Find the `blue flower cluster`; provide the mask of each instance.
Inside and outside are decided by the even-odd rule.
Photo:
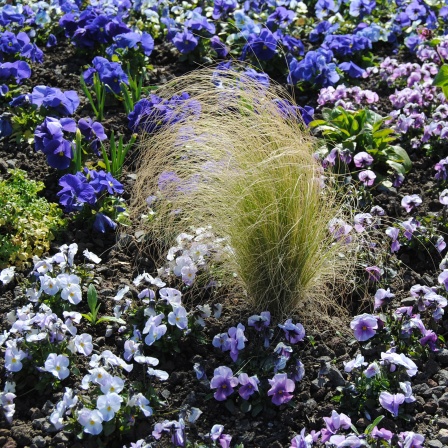
[[[156,95],[152,94],[149,98],[140,100],[136,103],[133,111],[128,115],[129,123],[129,127],[133,132],[142,131],[149,133],[155,132],[160,127],[167,124],[174,124],[183,120],[188,116],[194,115],[196,116],[201,112],[200,104],[196,101],[190,100],[189,93],[183,93],[180,95],[176,95],[168,100],[164,100]]]
[[[101,82],[105,84],[108,90],[118,94],[120,91],[120,84],[122,83],[129,84],[129,79],[119,63],[109,61],[105,58],[98,56],[92,60],[93,67],[88,68],[83,74],[84,81],[88,85],[92,85],[94,74],[97,73]]]
[[[121,195],[124,191],[123,185],[119,182],[109,173],[102,171],[89,170],[85,167],[84,172],[79,172],[74,175],[68,173],[60,178],[59,185],[63,188],[57,193],[60,198],[60,203],[64,208],[67,213],[76,211],[80,211],[87,205],[94,209],[95,206],[101,210],[102,200],[105,195]],[[95,215],[95,219],[93,227],[97,232],[105,233],[108,228],[115,229],[117,225],[108,215],[99,210]],[[125,211],[121,207],[117,212]]]
[[[20,57],[28,59],[34,63],[43,63],[43,54],[42,50],[38,48],[36,44],[31,42],[30,38],[27,33],[23,32],[15,33],[8,31],[0,32],[0,62],[13,58],[15,59],[17,55]]]

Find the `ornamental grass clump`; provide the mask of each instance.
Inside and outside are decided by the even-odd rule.
[[[214,234],[227,239],[229,250],[219,259],[224,272],[220,280],[228,279],[241,285],[256,310],[268,309],[277,316],[296,311],[309,317],[328,315],[328,306],[341,310],[334,293],[339,292],[352,260],[352,245],[347,243],[350,239],[339,238],[337,242],[329,230],[330,219],[343,218],[342,205],[337,201],[331,178],[322,176],[322,170],[314,155],[316,144],[303,124],[298,108],[282,89],[276,86],[267,87],[241,72],[217,67],[216,71],[208,68],[179,78],[158,90],[158,101],[152,112],[147,114],[144,128],[151,129],[142,147],[132,210],[140,228],[144,228],[150,243],[168,247],[177,235],[192,228],[211,226]],[[161,112],[167,103],[170,108],[162,123]]]

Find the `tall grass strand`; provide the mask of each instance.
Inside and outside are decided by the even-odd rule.
[[[305,319],[319,319],[342,310],[337,296],[352,265],[353,257],[349,246],[335,241],[327,229],[331,218],[342,217],[342,207],[327,175],[325,182],[321,167],[313,155],[316,149],[316,142],[291,107],[293,100],[279,87],[271,84],[269,88],[260,84],[241,72],[232,70],[204,69],[176,79],[156,92],[165,100],[186,92],[191,96],[175,109],[169,121],[144,139],[141,148],[138,172],[131,211],[139,227],[143,227],[151,242],[166,247],[172,244],[176,235],[191,228],[211,225],[215,234],[227,238],[230,249],[222,264],[227,277],[243,288],[255,311],[269,310],[279,317],[296,311]],[[139,218],[148,213],[146,199],[152,195],[158,197],[153,205],[155,213],[151,220]]]

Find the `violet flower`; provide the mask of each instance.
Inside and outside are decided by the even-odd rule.
[[[251,395],[255,392],[258,392],[258,387],[259,381],[256,375],[251,377],[250,377],[245,373],[241,373],[238,378],[239,383],[241,386],[238,391],[239,395],[245,400],[248,400]]]
[[[124,193],[124,188],[122,184],[115,179],[112,174],[103,170],[99,171],[90,170],[88,173],[89,183],[94,189],[97,194],[107,191],[109,195],[120,194]]]
[[[248,326],[253,327],[258,331],[262,331],[265,328],[269,327],[270,323],[270,320],[271,316],[269,311],[261,312],[261,314],[259,315],[254,315],[249,317],[248,320]]]
[[[331,437],[331,436],[335,435],[340,428],[347,429],[351,428],[351,419],[346,415],[342,413],[340,414],[333,410],[331,416],[332,417],[323,417],[326,424],[326,428],[322,429],[321,434],[321,442],[324,443],[328,441]]]
[[[52,108],[62,116],[73,115],[80,103],[80,101],[76,91],[67,91],[63,92],[59,89],[41,85],[34,87],[30,97],[30,102],[38,107],[43,107],[47,109]]]
[[[292,344],[303,341],[305,336],[305,330],[303,326],[299,323],[295,324],[292,323],[292,319],[288,319],[283,325],[279,324],[278,325],[285,333],[285,339]]]
[[[432,352],[437,351],[438,351],[436,344],[438,340],[438,336],[437,335],[434,331],[430,330],[425,330],[424,335],[419,341],[422,346],[428,345]]]
[[[249,51],[258,59],[263,61],[272,59],[276,55],[277,40],[276,38],[269,29],[262,29],[258,35],[250,34],[246,45],[243,50],[243,54]]]
[[[378,325],[377,319],[373,316],[365,313],[357,316],[350,322],[350,327],[354,330],[354,334],[355,338],[359,341],[365,341],[375,336]]]
[[[376,175],[373,171],[369,170],[363,170],[365,171],[361,171],[358,175],[359,180],[365,185],[363,186],[371,186],[373,185],[376,178]]]
[[[439,196],[439,200],[442,205],[447,206],[448,204],[448,189],[444,189],[440,194]]]
[[[397,445],[401,448],[409,448],[407,447],[416,448],[421,448],[424,446],[423,444],[425,440],[425,436],[412,432],[403,432],[398,435],[400,440]]]
[[[293,397],[292,393],[295,389],[295,385],[292,380],[287,378],[287,373],[281,374],[276,374],[272,380],[268,380],[272,388],[268,391],[267,395],[272,397],[272,402],[276,405],[280,406],[282,404],[289,402]]]
[[[380,279],[383,272],[382,271],[379,267],[375,266],[370,266],[372,267],[368,267],[365,269],[368,274],[368,280],[372,282],[378,282]]]
[[[388,441],[392,440],[393,434],[392,432],[384,428],[379,429],[376,425],[371,432],[371,437],[375,439],[383,440]]]
[[[352,238],[349,234],[353,228],[353,227],[341,219],[337,218],[333,218],[329,223],[328,227],[331,234],[332,234],[336,241],[342,241],[348,245],[352,240]]]
[[[290,376],[293,381],[298,382],[302,380],[305,374],[305,370],[304,365],[300,360],[296,360],[296,365],[292,367],[292,371]]]
[[[97,213],[95,216],[95,220],[93,225],[93,229],[101,233],[105,233],[108,228],[109,230],[109,228],[113,230],[117,227],[117,223],[114,221],[108,216],[102,213]]]
[[[374,306],[374,310],[375,310],[381,307],[384,303],[385,302],[390,302],[390,300],[396,296],[392,293],[391,293],[389,288],[387,288],[387,290],[380,288],[379,288],[375,294],[374,299],[375,297]]]
[[[84,80],[87,85],[92,85],[94,74],[97,73],[101,82],[107,86],[107,91],[112,91],[118,95],[120,92],[120,84],[122,83],[128,84],[129,82],[128,77],[119,63],[109,61],[105,58],[98,56],[92,60],[92,67],[86,70],[82,75]]]
[[[404,382],[400,382],[399,384],[400,388],[403,392],[405,397],[404,400],[407,403],[411,403],[415,401],[416,401],[416,399],[412,394],[412,390],[411,383],[408,381]]]
[[[66,212],[80,211],[85,203],[91,205],[95,204],[97,198],[94,188],[88,183],[86,177],[81,173],[77,173],[76,175],[68,174],[61,177],[59,181],[59,184],[63,189],[56,194],[60,197],[60,203],[64,208]]]
[[[394,417],[398,416],[399,409],[399,405],[405,401],[405,396],[400,393],[396,394],[392,394],[386,391],[382,391],[379,397],[379,401],[382,407],[391,412]]]
[[[229,448],[230,446],[230,442],[232,438],[231,436],[227,434],[223,434],[224,426],[222,425],[217,424],[212,427],[212,428],[209,435],[211,439],[215,442],[218,441],[221,446],[221,448]]]
[[[234,377],[231,369],[225,366],[220,366],[214,370],[214,376],[210,383],[210,389],[217,389],[214,394],[214,398],[218,401],[223,401],[227,399],[234,391],[234,387],[238,386],[238,378]]]
[[[300,433],[300,434],[295,436],[291,441],[291,443],[290,448],[310,448],[313,444],[314,443],[318,441],[318,436],[319,438],[320,433],[313,430],[309,434],[305,436],[305,428],[303,428]]]
[[[187,54],[195,49],[199,42],[198,38],[193,35],[186,27],[183,32],[179,32],[175,34],[174,39],[173,37],[172,42],[179,52],[183,54]]]
[[[344,362],[344,371],[348,373],[349,373],[354,369],[359,368],[367,364],[368,363],[364,361],[364,357],[360,354],[357,354],[356,358],[353,359],[347,362]]]
[[[417,374],[418,370],[417,366],[412,360],[402,353],[399,354],[394,352],[391,349],[386,352],[381,352],[381,364],[385,366],[390,366],[389,369],[392,373],[396,370],[397,366],[401,366],[405,368],[406,371],[409,376],[413,376]]]
[[[24,78],[25,79],[30,78],[31,74],[31,69],[28,64],[24,61],[16,61],[14,62],[8,62],[0,63],[0,79],[2,82],[9,79],[9,78],[14,77],[17,84],[20,84]]]
[[[231,327],[228,331],[230,347],[230,356],[235,363],[238,358],[239,351],[244,349],[247,339],[244,334],[245,326],[240,323],[235,327]]]
[[[418,195],[414,194],[412,195],[408,195],[404,196],[401,202],[401,204],[405,209],[407,213],[411,212],[414,208],[418,206],[422,203],[422,200]]]
[[[444,269],[442,273],[440,275],[439,273],[438,280],[439,284],[440,284],[444,285],[446,290],[448,291],[448,269]]]
[[[81,133],[86,140],[86,141],[90,142],[90,147],[94,152],[95,154],[99,156],[99,152],[100,142],[106,139],[107,137],[104,131],[104,129],[101,123],[94,121],[90,118],[81,118],[78,123],[78,127]]]
[[[372,362],[363,372],[364,374],[367,378],[371,378],[379,374],[380,372],[380,367],[376,362]]]
[[[358,448],[365,446],[362,440],[355,435],[354,434],[350,434],[346,436],[342,434],[337,434],[330,437],[329,443],[337,448],[347,447]]]
[[[400,248],[401,246],[399,241],[398,240],[399,232],[401,231],[397,228],[393,227],[388,227],[385,232],[387,236],[389,236],[392,240],[391,249],[391,253],[397,252]]]

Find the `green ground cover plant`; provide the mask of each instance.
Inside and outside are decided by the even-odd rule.
[[[57,204],[51,203],[37,194],[44,188],[43,183],[28,179],[26,173],[20,170],[11,170],[9,179],[0,182],[0,267],[4,268],[12,264],[19,266],[26,266],[34,255],[40,256],[48,250],[56,232],[63,228],[65,224],[62,213]]]

